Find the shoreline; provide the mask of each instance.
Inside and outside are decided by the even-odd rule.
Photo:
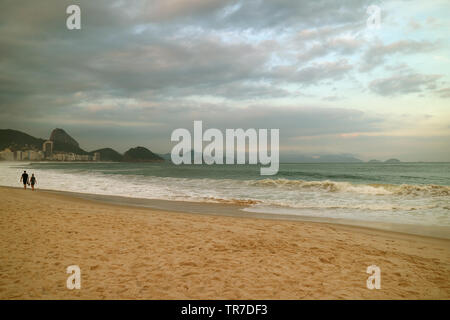
[[[450,241],[446,240],[379,230],[334,224],[224,216],[220,214],[199,214],[108,203],[56,192],[23,190],[19,188],[0,187],[1,201],[0,210],[0,298],[5,299],[422,299],[450,299]],[[69,291],[65,286],[67,277],[66,268],[70,265],[79,265],[82,273],[82,289]],[[380,267],[382,274],[382,290],[370,290],[366,288],[366,268],[374,264]]]
[[[336,218],[329,218],[306,216],[287,214],[265,213],[259,212],[243,211],[250,206],[243,204],[237,204],[210,202],[199,202],[168,200],[136,198],[123,196],[84,193],[46,189],[37,189],[36,191],[65,195],[82,199],[95,201],[107,204],[146,208],[165,211],[195,214],[200,214],[216,216],[225,216],[241,218],[262,219],[271,220],[308,222],[330,224],[339,226],[350,227],[379,231],[391,232],[408,235],[427,237],[438,239],[450,240],[450,227],[430,226],[373,221]],[[23,189],[19,187],[0,186],[2,188]]]

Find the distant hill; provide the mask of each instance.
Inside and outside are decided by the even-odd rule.
[[[335,162],[346,163],[350,162],[359,163],[363,161],[351,155],[347,154],[328,154],[313,156],[306,155],[288,154],[280,154],[280,162],[289,163],[331,163]],[[171,153],[167,153],[163,154],[158,155],[167,161],[171,161]],[[194,152],[195,151],[191,150],[191,161],[194,162]],[[248,153],[246,153],[246,161],[248,161]],[[224,151],[224,164],[226,155]]]
[[[386,163],[400,163],[401,161],[397,159],[396,159],[392,158],[394,159],[389,159],[384,162]]]
[[[348,154],[333,154],[311,155],[285,154],[280,154],[280,162],[289,163],[358,163],[363,162],[362,160],[357,158],[352,155]]]
[[[171,162],[172,160],[171,156],[171,152],[163,154],[157,154],[165,160]],[[190,150],[191,158],[191,162],[195,161],[194,160],[194,158],[195,154],[193,150]],[[224,163],[225,161],[225,156],[224,158]],[[187,153],[190,151],[186,152]],[[201,153],[196,153],[199,154]]]
[[[381,163],[382,161],[374,159],[370,160],[369,159],[368,163]]]
[[[163,154],[158,154],[158,156],[159,156],[165,160],[167,161],[171,161],[171,153],[167,153]]]
[[[339,155],[320,155],[317,159],[316,157],[316,162],[358,162],[363,162],[363,161],[351,155],[341,154],[342,155],[337,154]]]
[[[89,153],[92,155],[97,152],[100,153],[100,160],[103,161],[113,161],[117,162],[122,161],[123,157],[124,156],[111,148],[102,148],[104,149],[100,149],[92,151]]]
[[[43,144],[45,140],[44,139],[36,138],[20,131],[9,129],[0,129],[0,150],[4,150],[5,148],[9,148],[13,151],[33,149],[31,150],[41,150]]]
[[[123,157],[123,161],[132,162],[145,162],[160,161],[164,161],[164,159],[158,155],[152,152],[148,149],[147,148],[138,146],[139,147],[128,149],[130,150],[126,151]]]
[[[60,152],[73,153],[81,155],[92,155],[97,152],[100,152],[100,161],[113,161],[117,162],[121,161],[134,162],[164,161],[164,159],[158,155],[143,147],[131,148],[123,155],[111,148],[104,148],[88,152],[79,147],[79,143],[64,130],[60,128],[56,128],[51,132],[49,140],[53,141],[53,152]],[[0,129],[0,151],[9,148],[13,151],[24,150],[42,150],[43,143],[47,140],[36,138],[23,132],[10,129]]]
[[[79,146],[78,142],[62,129],[58,128],[55,128],[51,133],[49,140],[56,142],[59,142],[63,144],[66,144],[79,148]]]
[[[89,153],[79,147],[79,143],[66,132],[63,129],[57,128],[52,131],[50,136],[50,140],[54,142],[53,147],[53,151],[56,152],[60,151],[61,152],[66,152],[84,155],[89,154]]]
[[[63,142],[55,141],[53,145],[53,151],[56,152],[60,152],[73,153],[82,155],[86,155],[89,154],[88,152],[80,148],[73,145],[64,143]]]

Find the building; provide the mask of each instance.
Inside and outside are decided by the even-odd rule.
[[[99,152],[95,152],[93,156],[93,161],[100,161],[101,157]]]
[[[44,156],[47,158],[51,158],[51,157],[53,153],[53,141],[49,140],[48,140],[44,142],[43,147]]]
[[[28,160],[33,161],[39,161],[43,160],[43,153],[44,152],[40,151],[29,150],[25,152]]]
[[[58,153],[54,153],[49,157],[47,157],[48,160],[59,161],[92,161],[92,156],[88,155],[81,155],[73,153],[69,153],[59,152]]]
[[[51,157],[52,160],[61,161],[73,161],[73,154],[59,153],[53,153]]]
[[[65,155],[65,161],[75,161],[76,159],[76,154],[72,153],[69,153]]]
[[[15,154],[15,160],[18,161],[25,160],[26,155],[25,154],[24,152],[20,151],[16,151]]]
[[[78,161],[90,161],[92,160],[91,156],[87,155],[78,155],[77,153],[75,160]]]
[[[2,151],[0,151],[0,158],[3,160],[9,161],[13,161],[15,160],[15,156],[14,152],[13,152],[8,148],[7,148]]]

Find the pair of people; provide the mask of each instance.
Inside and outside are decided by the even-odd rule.
[[[27,187],[27,185],[31,185],[32,191],[34,191],[34,185],[37,184],[37,180],[33,173],[30,179],[29,180],[29,176],[25,170],[21,177],[20,182],[23,182],[24,188],[25,190]]]

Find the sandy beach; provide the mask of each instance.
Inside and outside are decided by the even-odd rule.
[[[317,223],[191,214],[103,203],[40,190],[33,192],[15,188],[0,187],[0,299],[450,299],[450,241],[356,227]],[[66,267],[77,264],[81,270],[81,290],[66,289]],[[374,264],[381,268],[381,290],[370,290],[366,288],[367,267]]]

